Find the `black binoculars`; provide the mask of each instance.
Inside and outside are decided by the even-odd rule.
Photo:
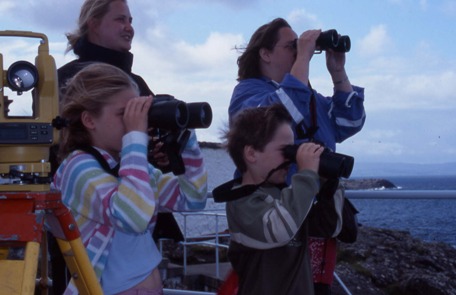
[[[212,119],[212,110],[208,102],[204,102],[186,103],[174,98],[174,96],[167,94],[154,95],[154,100],[148,112],[148,127],[153,130],[148,134],[156,138],[149,143],[149,150],[153,150],[156,143],[159,142],[163,143],[161,151],[166,153],[169,163],[167,166],[161,166],[156,162],[152,153],[148,158],[149,162],[156,166],[165,173],[172,172],[176,175],[184,174],[186,169],[181,155],[190,137],[191,133],[189,129],[202,128],[207,128],[211,125]]]
[[[353,169],[354,163],[354,158],[350,156],[333,152],[329,149],[325,147],[323,152],[320,156],[320,161],[319,165],[318,174],[322,177],[329,179],[339,178],[341,177],[345,178],[349,178]],[[285,158],[292,162],[296,163],[297,151],[300,145],[286,145],[282,151]]]
[[[174,130],[198,128],[207,128],[211,125],[212,119],[212,110],[208,102],[204,102],[186,103],[182,101],[175,99],[174,96],[166,94],[161,94],[154,96],[154,101],[148,112],[148,126],[150,127],[168,130]]]
[[[329,49],[339,52],[346,52],[350,51],[351,46],[351,42],[349,36],[345,35],[339,36],[338,32],[334,29],[321,32],[319,36],[316,41],[317,50],[321,51]]]

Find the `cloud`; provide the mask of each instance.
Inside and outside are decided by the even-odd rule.
[[[23,60],[33,61],[33,60],[37,53],[37,49],[39,44],[39,39],[35,39],[34,38],[35,42],[29,42],[26,38],[9,36],[8,37],[4,37],[0,40],[1,48],[1,52],[3,56],[4,61],[4,65],[10,64],[17,60],[17,52],[21,52],[22,54],[20,59]],[[30,46],[34,43],[35,47]]]
[[[176,81],[184,81],[188,80],[198,82],[195,80],[208,81],[213,81],[217,79],[223,80],[227,78],[234,80],[237,71],[236,66],[237,51],[234,49],[234,45],[244,41],[241,35],[229,34],[223,34],[216,32],[212,32],[203,43],[197,44],[191,44],[182,40],[171,40],[164,38],[154,38],[154,40],[136,40],[132,50],[135,56],[135,70],[144,74],[157,77],[174,77],[170,82],[178,84]],[[160,73],[156,72],[156,69],[160,69]]]
[[[393,42],[388,35],[386,26],[379,25],[371,28],[370,32],[363,38],[356,48],[360,51],[361,59],[364,65],[355,72],[356,76],[352,79],[366,88],[366,106],[377,111],[396,110],[431,110],[456,109],[456,103],[452,98],[456,92],[456,72],[453,60],[439,53],[440,47],[435,49],[436,45],[424,40],[419,40],[416,45],[407,43],[407,48],[399,52],[392,50]]]
[[[321,28],[324,26],[323,25],[316,15],[309,12],[304,9],[296,9],[289,13],[289,14],[286,18],[289,22],[292,27],[295,28],[300,28],[304,30],[307,30],[313,28]],[[296,32],[298,35],[302,32]]]
[[[81,5],[80,1],[67,1],[63,2],[59,0],[44,0],[42,1],[28,0],[22,1],[2,1],[2,8],[0,8],[4,16],[10,19],[9,23],[13,24],[14,27],[24,28],[29,27],[33,24],[33,30],[38,31],[45,31],[48,33],[53,33],[57,32],[63,35],[63,30],[68,28],[70,29],[74,26],[79,15],[79,10]]]
[[[233,44],[239,43],[244,41],[240,35],[224,34],[213,32],[209,34],[209,35],[205,43],[195,45],[184,42],[179,42],[176,46],[176,52],[182,57],[184,57],[183,62],[184,68],[191,68],[193,72],[200,68],[210,70],[215,75],[224,71],[220,71],[220,65],[225,65],[232,62],[233,52],[235,52]]]
[[[454,126],[456,126],[456,118],[454,115],[454,110],[448,109],[439,110],[433,109],[414,110],[404,109],[377,110],[367,103],[366,107],[367,119],[364,128],[356,135],[348,139],[338,146],[338,151],[347,154],[355,156],[356,160],[374,162],[378,161],[397,162],[417,162],[421,163],[444,162],[454,158]],[[366,103],[372,98],[368,95],[366,98]]]
[[[387,30],[387,26],[382,24],[371,28],[369,32],[359,43],[359,51],[362,56],[367,57],[371,57],[381,55],[383,55],[391,49],[394,45],[391,39],[388,35]]]
[[[202,43],[192,44],[182,40],[172,40],[165,36],[161,37],[154,36],[153,40],[142,39],[134,41],[133,52],[135,56],[134,71],[142,76],[155,93],[168,93],[183,101],[190,102],[206,101],[211,105],[213,112],[213,122],[210,128],[197,130],[198,137],[206,141],[219,141],[219,130],[227,121],[227,111],[233,88],[236,84],[237,68],[236,60],[239,54],[234,48],[234,45],[244,43],[243,36],[236,34],[224,34],[212,31]]]
[[[0,5],[0,13],[4,16],[10,14],[12,10],[15,6],[17,1],[8,1],[4,0],[3,2],[2,0],[2,5]]]
[[[362,83],[366,88],[367,96],[366,105],[375,110],[391,110],[395,109],[412,111],[413,110],[456,109],[453,97],[456,92],[456,72],[452,70],[446,70],[436,73],[426,73],[410,75],[387,75],[381,74],[364,78]]]

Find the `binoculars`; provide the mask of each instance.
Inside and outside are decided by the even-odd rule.
[[[340,36],[339,35],[336,29],[330,29],[332,30],[322,31],[316,41],[317,50],[321,51],[329,49],[339,52],[346,52],[350,51],[351,45],[350,37],[346,35]]]
[[[319,165],[318,174],[323,177],[329,179],[339,178],[341,177],[345,178],[349,178],[353,169],[354,163],[354,158],[350,156],[338,153],[333,152],[329,149],[325,147],[323,152],[320,156],[320,161]],[[286,145],[282,151],[285,158],[294,163],[296,162],[297,151],[300,145]]]
[[[172,172],[176,175],[180,175],[185,173],[185,165],[181,155],[190,137],[190,131],[187,129],[207,128],[211,125],[212,119],[212,110],[208,102],[204,102],[186,103],[174,98],[174,96],[167,94],[154,95],[154,100],[148,112],[148,127],[153,129],[152,134],[158,141],[163,143],[161,150],[168,155],[169,165],[160,167],[155,161],[153,155],[149,155],[149,162],[157,166],[165,173]],[[156,142],[152,141],[149,144],[149,150],[153,149]]]
[[[204,102],[188,103],[175,99],[174,96],[166,94],[159,94],[154,97],[154,101],[149,110],[148,115],[148,126],[150,127],[168,130],[175,130],[199,128],[207,128],[211,125],[212,119],[212,110],[208,102]]]

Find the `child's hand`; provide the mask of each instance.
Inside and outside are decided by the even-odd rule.
[[[165,168],[170,164],[169,159],[166,153],[166,152],[161,151],[161,150],[163,146],[163,142],[157,142],[159,141],[152,143],[152,149],[148,151],[148,159],[150,163],[151,163],[157,168],[162,169],[160,168]],[[150,141],[154,141],[153,139]]]
[[[313,143],[304,143],[299,146],[296,157],[297,162],[299,170],[308,169],[318,173],[318,171],[320,160],[320,156],[324,150],[323,146]]]
[[[123,117],[124,122],[126,130],[126,132],[134,131],[138,131],[147,132],[148,128],[148,113],[153,100],[152,96],[143,97],[136,97],[129,100],[126,106]]]

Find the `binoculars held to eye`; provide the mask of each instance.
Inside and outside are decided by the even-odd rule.
[[[164,94],[154,95],[154,101],[149,110],[148,115],[148,127],[152,128],[151,135],[157,139],[149,143],[149,150],[153,150],[156,143],[159,142],[163,143],[161,150],[166,153],[170,164],[165,167],[159,166],[151,153],[148,161],[157,166],[165,173],[172,172],[176,175],[185,174],[185,166],[181,155],[190,137],[190,133],[189,129],[202,128],[207,128],[211,125],[212,119],[212,109],[208,102],[204,102],[186,103],[176,99],[172,95]]]
[[[329,179],[339,178],[341,177],[345,178],[349,178],[353,169],[354,163],[354,158],[350,156],[333,152],[328,148],[325,147],[324,151],[320,156],[320,161],[319,165],[318,174],[323,177]],[[287,145],[282,151],[285,158],[292,162],[296,163],[297,151],[300,145]]]
[[[168,130],[178,130],[188,128],[207,128],[211,125],[212,119],[212,110],[208,102],[204,102],[186,103],[180,100],[175,99],[172,95],[162,94],[154,96],[154,101],[149,110],[148,117],[148,126]]]
[[[339,36],[338,32],[334,29],[321,32],[319,36],[316,41],[317,50],[323,51],[324,50],[331,49],[338,52],[346,52],[350,51],[351,46],[351,42],[349,36],[345,35]]]

